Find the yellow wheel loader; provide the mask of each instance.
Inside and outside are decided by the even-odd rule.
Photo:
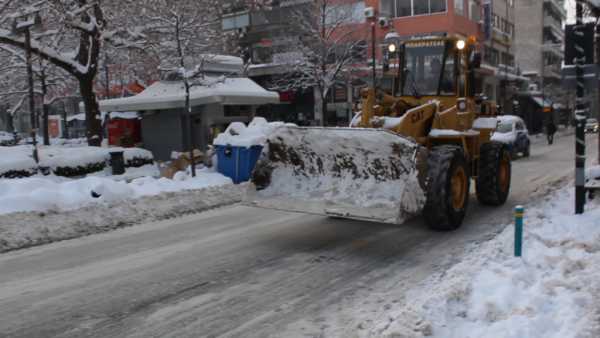
[[[253,173],[251,186],[246,197],[247,204],[266,208],[387,223],[400,224],[420,213],[432,229],[443,231],[456,229],[462,224],[468,206],[471,180],[475,183],[477,197],[480,203],[493,206],[502,205],[507,200],[511,178],[511,157],[508,149],[502,144],[489,140],[497,126],[496,104],[474,93],[475,70],[480,67],[481,56],[476,51],[476,41],[445,37],[410,40],[390,45],[385,60],[395,60],[384,66],[384,77],[379,81],[382,85],[362,91],[362,112],[357,112],[349,128],[321,128],[282,126],[270,135]]]

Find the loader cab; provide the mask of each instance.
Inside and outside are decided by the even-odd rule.
[[[450,104],[460,97],[473,97],[474,70],[480,66],[481,60],[480,54],[475,51],[475,41],[452,38],[426,38],[417,40],[409,40],[393,46],[388,52],[385,62],[394,62],[399,64],[391,78],[393,82],[392,91],[393,95],[407,100],[425,102],[435,98]]]
[[[397,96],[412,96],[416,97],[431,96],[458,96],[456,77],[458,61],[458,53],[452,48],[450,41],[440,40],[431,40],[429,41],[418,41],[405,43],[403,49],[402,72],[398,88]]]

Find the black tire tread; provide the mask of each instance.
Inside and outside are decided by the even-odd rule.
[[[431,229],[438,231],[449,231],[457,229],[462,223],[468,204],[468,197],[463,212],[458,213],[454,212],[449,202],[450,198],[448,188],[451,168],[454,161],[459,160],[469,175],[468,167],[466,164],[462,148],[458,146],[448,145],[434,147],[430,152],[428,157],[427,182],[427,189],[426,193],[427,197],[426,204],[423,211],[424,218]]]
[[[510,189],[510,184],[507,192],[502,192],[499,186],[498,173],[501,159],[504,153],[509,152],[504,144],[497,142],[490,142],[482,145],[481,147],[479,165],[479,171],[476,183],[476,192],[478,200],[481,204],[492,206],[498,206],[502,205],[506,202]],[[510,174],[512,176],[512,168]]]

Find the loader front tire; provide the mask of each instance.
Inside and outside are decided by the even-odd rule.
[[[509,151],[503,143],[496,142],[482,144],[480,152],[479,169],[479,174],[476,181],[476,192],[478,200],[482,205],[497,206],[503,205],[506,201],[509,193],[511,181],[511,156]]]
[[[427,198],[423,213],[425,220],[430,228],[437,231],[449,231],[457,229],[461,225],[467,210],[469,199],[470,175],[469,169],[462,149],[457,146],[439,146],[431,149],[428,159],[428,163],[426,189],[426,194]]]

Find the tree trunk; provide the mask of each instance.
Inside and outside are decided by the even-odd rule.
[[[69,128],[67,118],[67,111],[63,104],[64,109],[63,110],[62,118],[63,128],[63,133],[62,137],[66,139],[69,139]]]
[[[320,88],[316,86],[313,89],[314,105],[315,109],[314,114],[314,120],[318,126],[325,126],[326,122],[327,108],[327,103]]]
[[[83,101],[85,109],[85,114],[86,120],[85,124],[86,128],[86,136],[89,146],[101,146],[103,136],[102,129],[102,124],[100,118],[99,119],[100,113],[99,108],[95,93],[93,89],[93,77],[79,78],[80,91]]]
[[[326,98],[321,95],[322,110],[322,114],[323,118],[321,125],[323,126],[327,126],[328,124],[328,104]]]
[[[49,108],[47,102],[47,93],[46,74],[41,66],[41,72],[40,76],[42,91],[42,122],[43,142],[45,146],[50,146],[49,133],[49,116],[48,118],[49,112]]]
[[[42,107],[43,109],[42,123],[43,125],[43,142],[45,146],[49,146],[50,145],[49,126],[49,109],[48,104],[44,102]]]

